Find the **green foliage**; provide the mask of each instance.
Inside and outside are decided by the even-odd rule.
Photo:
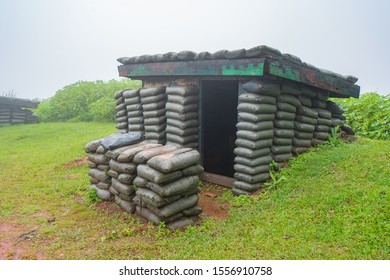
[[[140,87],[140,82],[127,79],[120,80],[122,81],[112,80],[105,82],[100,80],[95,82],[81,81],[66,86],[62,89],[57,91],[53,97],[43,100],[34,112],[39,118],[41,122],[58,122],[69,121],[73,122],[86,121],[90,121],[109,122],[114,120],[115,112],[115,103],[114,96],[117,91],[129,88],[135,88]]]
[[[333,101],[341,105],[345,110],[345,115],[347,118],[347,124],[351,126],[355,130],[358,135],[365,136],[374,139],[390,140],[390,95],[383,96],[374,92],[364,94],[358,99],[351,98],[349,99],[334,99]]]
[[[89,205],[94,204],[92,203],[103,201],[97,196],[97,192],[96,189],[91,188],[90,190],[89,188],[87,195],[86,204]]]

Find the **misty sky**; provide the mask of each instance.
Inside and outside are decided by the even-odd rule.
[[[297,0],[293,1],[269,0],[209,1],[143,0],[139,1],[111,0],[0,0],[0,94],[13,89],[19,98],[47,98],[66,85],[82,80],[89,81],[119,79],[117,69],[119,57],[187,50],[213,52],[220,49],[250,48],[259,45],[267,45],[278,49],[283,53],[290,53],[298,56],[305,62],[345,75],[350,74],[358,77],[362,92],[376,91],[382,95],[390,93],[390,1],[384,0],[354,1],[332,0]]]

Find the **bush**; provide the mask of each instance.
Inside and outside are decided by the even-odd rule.
[[[135,88],[140,87],[140,81],[133,81],[129,79],[124,79],[120,81],[112,80],[107,82],[101,81],[90,82],[86,81],[80,81],[64,87],[63,89],[57,91],[53,97],[43,100],[34,112],[42,122],[84,121],[104,121],[109,122],[114,120],[115,112],[115,103],[114,96],[117,91],[129,88]]]
[[[358,135],[368,137],[374,139],[390,140],[390,95],[383,96],[374,92],[364,94],[358,99],[351,98],[349,99],[334,99],[333,101],[338,103],[344,108],[347,119],[346,123],[352,127]]]

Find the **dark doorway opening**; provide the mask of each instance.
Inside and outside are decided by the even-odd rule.
[[[233,178],[234,174],[234,155],[233,151],[235,147],[237,115],[238,95],[238,81],[231,81],[226,80],[222,81],[202,81],[202,123],[203,127],[202,136],[203,166],[206,172]]]

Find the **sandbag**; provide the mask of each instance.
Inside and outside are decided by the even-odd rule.
[[[98,170],[104,171],[108,171],[109,169],[109,165],[105,164],[99,164],[97,167]]]
[[[128,111],[127,114],[127,118],[138,117],[144,116],[143,115],[143,111],[141,110],[135,110],[133,111]]]
[[[142,142],[132,145],[130,145],[114,149],[110,150],[108,150],[105,154],[105,156],[111,159],[112,159],[116,160],[121,153],[129,149],[145,145],[148,143],[146,141],[142,141]]]
[[[243,112],[251,113],[256,114],[271,114],[276,112],[277,111],[277,107],[275,105],[267,104],[262,104],[248,103],[245,102],[238,104],[238,108],[237,106],[238,111]]]
[[[285,154],[274,154],[273,157],[274,161],[278,162],[279,163],[288,161],[293,155],[291,154],[293,153],[289,153]]]
[[[159,208],[159,211],[158,215],[163,218],[167,218],[176,214],[186,209],[193,207],[198,201],[198,196],[196,195],[192,195],[190,196],[181,198],[170,204],[161,208]]]
[[[142,110],[140,111],[144,110],[143,109],[141,104],[133,104],[129,105],[126,105],[126,108],[127,112],[138,111]],[[123,115],[127,115],[125,114],[127,113],[123,114]]]
[[[193,60],[196,55],[196,53],[192,51],[182,51],[177,53],[177,59],[182,61],[186,61]]]
[[[279,120],[293,120],[295,119],[295,115],[297,114],[288,112],[281,111],[277,111],[275,114],[275,118]]]
[[[144,123],[145,127],[147,125],[158,125],[165,124],[167,120],[166,116],[160,116],[162,117],[150,118],[146,118],[144,119]]]
[[[312,107],[317,108],[326,109],[326,102],[318,99],[316,98],[312,98]]]
[[[273,141],[272,140],[271,138],[267,139],[264,139],[256,141],[252,141],[245,139],[237,139],[235,142],[236,146],[251,149],[258,149],[272,146]]]
[[[187,151],[183,153],[169,153],[161,155],[156,156],[147,161],[147,165],[155,169],[165,173],[169,173],[175,171],[183,169],[192,165],[200,163],[200,156],[199,152],[195,150],[190,150],[192,151]]]
[[[345,123],[341,120],[336,118],[331,118],[331,126],[334,127],[339,126],[343,126],[344,124]]]
[[[155,118],[164,117],[166,114],[167,113],[165,108],[162,108],[162,109],[150,111],[143,112],[143,115],[145,119],[148,118]]]
[[[127,105],[138,104],[142,101],[141,100],[139,96],[137,96],[130,98],[125,98],[124,101],[123,105],[124,103],[125,107]]]
[[[263,139],[273,138],[274,134],[274,130],[272,129],[268,129],[270,130],[264,130],[256,132],[252,131],[244,130],[238,130],[236,134],[238,138],[245,139],[253,141],[255,141]]]
[[[123,97],[123,92],[126,90],[119,90],[121,91],[117,91],[114,96],[115,99],[119,99]]]
[[[251,159],[253,159],[264,156],[270,154],[270,149],[269,147],[263,148],[256,150],[247,149],[247,148],[238,147],[234,149],[234,153],[235,155]]]
[[[291,145],[292,143],[292,136],[291,138],[287,138],[277,137],[277,136],[273,138],[273,144],[276,145],[284,146],[287,145]]]
[[[149,181],[139,176],[136,176],[133,182],[133,184],[136,188],[143,187],[145,188],[148,182]]]
[[[245,90],[251,93],[261,94],[276,97],[280,95],[280,85],[278,81],[274,81],[262,79],[253,79],[243,84],[242,87]]]
[[[152,144],[155,144],[155,143],[150,142],[149,140],[153,139],[156,140],[160,140],[165,141],[166,137],[166,135],[165,131],[163,131],[158,133],[154,132],[145,132],[145,139],[149,141],[148,142]],[[161,144],[160,142],[158,143],[157,144]]]
[[[116,112],[117,111],[125,110],[126,109],[126,105],[123,103],[120,104],[115,107]]]
[[[294,136],[293,140],[293,143],[294,147],[310,147],[311,145],[311,139],[304,139],[296,138]]]
[[[328,140],[328,139],[330,135],[328,132],[314,132],[314,133],[313,137],[317,139],[324,140]]]
[[[295,122],[294,125],[295,129],[300,131],[309,132],[314,132],[315,128],[315,125],[301,123],[299,122]]]
[[[263,182],[269,179],[270,177],[270,176],[269,172],[262,173],[252,176],[254,175],[243,174],[245,173],[240,173],[236,172],[234,175],[234,179],[235,178],[238,180],[246,182],[252,184]]]
[[[312,139],[312,146],[316,146],[322,144],[326,142],[326,140],[317,139],[313,138],[315,139]]]
[[[167,153],[180,149],[178,146],[174,146],[170,145],[172,146],[163,146],[152,148],[145,150],[141,151],[134,156],[133,161],[133,162],[138,164],[141,163],[145,163],[151,158],[158,155]]]
[[[125,184],[122,183],[118,180],[114,178],[112,178],[111,182],[111,186],[119,193],[125,194],[126,195],[131,196],[135,194],[135,188],[132,186]]]
[[[349,135],[355,135],[355,132],[352,127],[351,127],[347,125],[344,124],[339,128],[343,131]]]
[[[118,123],[123,122],[127,122],[128,118],[128,116],[124,116],[122,117],[116,118],[116,120]]]
[[[247,50],[245,56],[249,58],[256,57],[271,57],[269,58],[281,57],[282,55],[280,51],[274,48],[266,46],[267,45],[261,45],[254,47]]]
[[[131,98],[135,97],[139,95],[139,91],[141,90],[137,89],[130,89],[128,90],[124,90],[123,93],[123,97],[126,98]]]
[[[327,127],[331,126],[332,123],[330,119],[320,118],[317,119],[317,124],[320,125],[329,126]]]
[[[292,150],[293,154],[300,154],[306,152],[311,148],[308,147],[293,147]]]
[[[256,122],[273,120],[275,119],[275,115],[273,114],[255,114],[243,112],[239,112],[238,115],[239,122],[240,121]],[[295,118],[295,115],[294,116]]]
[[[138,165],[137,170],[137,174],[142,177],[157,184],[162,184],[171,182],[176,180],[183,176],[182,175],[181,171],[177,171],[169,173],[164,173],[157,170],[148,166],[149,165],[140,164],[142,165]]]
[[[295,113],[297,109],[298,108],[290,104],[281,102],[277,102],[276,105],[278,110],[286,112]]]
[[[174,220],[174,221],[167,224],[167,228],[174,230],[177,229],[192,225],[196,222],[196,217],[181,217],[181,218]]]
[[[323,109],[314,108],[313,110],[314,110],[318,113],[318,117],[321,118],[327,119],[331,119],[331,115],[330,111]]]
[[[95,185],[99,188],[99,189],[108,190],[108,189],[111,185],[111,184],[100,182]]]
[[[198,120],[196,119],[184,121],[176,120],[177,119],[172,119],[168,118],[167,120],[167,124],[171,126],[177,127],[183,130],[186,129],[194,127],[198,127]]]
[[[166,133],[173,134],[180,136],[188,136],[194,134],[198,134],[198,127],[194,127],[185,129],[182,129],[169,125],[166,128]]]
[[[164,101],[159,101],[161,102],[154,103],[142,104],[142,108],[144,112],[145,111],[151,111],[158,110],[164,108],[166,108],[166,102]],[[142,103],[142,99],[141,98],[141,103]]]
[[[180,195],[173,196],[167,197],[163,197],[152,191],[146,188],[138,188],[136,192],[136,195],[140,201],[141,205],[144,203],[148,205],[150,205],[157,208],[165,206],[179,199]]]
[[[292,95],[285,94],[281,94],[277,99],[277,102],[282,102],[287,103],[293,106],[297,107],[302,105],[298,98]]]
[[[129,132],[143,132],[144,130],[144,124],[129,124],[128,126]]]
[[[158,133],[165,132],[166,128],[166,124],[164,123],[165,124],[155,125],[149,125],[145,126],[144,130],[146,131],[144,132],[153,132]]]
[[[248,191],[243,190],[235,187],[233,187],[232,190],[233,195],[239,196],[242,195],[249,195],[252,194]]]
[[[127,123],[130,124],[143,124],[144,120],[144,118],[142,117],[131,117],[133,118],[128,118],[128,119]]]
[[[312,139],[313,137],[313,132],[309,132],[297,131],[297,129],[294,133],[294,135],[296,138],[305,139]]]
[[[322,132],[328,132],[330,130],[329,127],[330,126],[322,125],[316,125],[315,130],[315,131]]]
[[[254,123],[252,122],[241,122],[241,121],[236,124],[237,129],[244,130],[256,131],[272,129],[273,127],[273,121],[266,121]]]
[[[302,106],[311,107],[312,107],[312,105],[311,98],[307,96],[303,95],[298,95],[297,97],[300,102],[301,102]],[[315,92],[314,95],[316,94]]]
[[[228,51],[224,55],[226,59],[235,59],[244,58],[245,56],[246,50],[244,49],[236,49],[238,50]]]
[[[291,153],[292,149],[292,145],[288,145],[286,146],[272,146],[271,148],[271,152],[274,154],[286,154]]]
[[[344,113],[344,109],[341,106],[334,102],[330,101],[326,101],[327,109],[329,111],[333,114],[338,114],[342,115]]]
[[[316,118],[308,117],[303,115],[297,114],[295,120],[301,123],[316,125],[317,124],[317,120]]]
[[[119,174],[119,173],[111,169],[110,168],[107,172],[107,176],[108,175],[114,178],[118,178]]]
[[[284,80],[283,81],[281,87],[281,93],[284,94],[296,96],[301,94],[302,92],[302,88],[300,84],[291,82]]]
[[[284,138],[292,138],[294,135],[294,130],[288,129],[283,129],[275,128],[275,137]]]
[[[196,216],[200,215],[203,211],[202,207],[200,205],[196,205],[192,207],[184,210],[182,212],[185,216],[190,217]]]
[[[308,117],[315,118],[315,119],[318,118],[318,112],[308,107],[304,106],[300,106],[298,107],[297,108],[297,114],[300,114]]]
[[[346,120],[346,116],[339,114],[332,114],[332,118],[336,118],[342,120]]]
[[[111,193],[108,191],[107,190],[98,188],[96,185],[92,185],[88,188],[93,189],[97,190],[96,191],[96,196],[101,199],[105,201],[110,201],[112,197],[111,198]]]
[[[128,122],[123,122],[116,124],[116,128],[119,129],[126,129],[128,124],[126,123]]]
[[[195,165],[190,166],[182,170],[182,174],[185,176],[188,176],[199,175],[199,174],[204,172],[204,168],[200,165],[199,164],[195,164]]]
[[[194,103],[186,105],[181,105],[176,103],[168,102],[166,104],[166,109],[167,111],[176,112],[180,114],[183,114],[191,112],[196,112],[198,111],[198,107],[197,103]]]
[[[167,98],[168,97],[164,94],[159,94],[161,95],[155,95],[141,98],[140,101],[143,105],[146,104],[154,103],[158,103],[162,101],[165,102]]]
[[[266,172],[268,172],[270,169],[268,165],[262,165],[254,167],[247,166],[242,164],[235,164],[234,166],[234,170],[237,172],[246,174],[251,175],[255,175],[260,174]]]
[[[164,86],[158,86],[160,87],[150,88],[141,89],[139,92],[139,93],[142,98],[145,97],[161,94],[165,94],[166,87]]]
[[[136,211],[138,214],[139,215],[149,221],[157,225],[158,225],[162,222],[163,222],[159,217],[147,208],[145,207],[136,206]]]
[[[294,121],[282,120],[281,120],[277,119],[279,120],[274,120],[274,125],[276,128],[287,129],[293,129],[294,127]]]
[[[121,163],[111,159],[109,162],[110,168],[119,173],[124,173],[131,174],[135,173],[136,167],[136,165],[132,163]]]
[[[108,190],[111,194],[115,195],[119,195],[119,192],[116,190],[110,185],[110,186]]]
[[[111,181],[111,177],[106,174],[106,172],[98,170],[99,169],[90,169],[88,175],[99,180],[100,181],[106,183],[110,183]]]
[[[267,166],[263,168],[268,171],[269,169],[269,163],[273,162],[272,161],[271,153],[269,152],[267,155],[258,157],[259,158],[253,158],[253,159],[240,156],[236,156],[234,160],[235,163],[243,165],[250,167],[265,166]]]
[[[307,97],[309,98],[317,96],[318,93],[318,89],[313,87],[303,86],[302,89],[302,95],[299,96],[303,97]],[[312,107],[311,106],[311,105],[305,105],[306,106]],[[309,103],[305,103],[308,104],[312,104],[308,102]],[[303,106],[304,104],[303,102],[302,102]]]
[[[108,159],[105,155],[101,154],[98,154],[92,153],[88,155],[88,160],[97,164],[104,164],[102,165],[108,164],[109,160],[109,157]]]
[[[122,183],[125,184],[131,185],[133,182],[136,176],[135,174],[129,174],[121,173],[121,175],[120,173],[116,179]]]
[[[326,101],[329,97],[329,92],[325,91],[321,91],[319,92],[318,92],[317,96],[318,100],[322,101]]]
[[[262,185],[261,183],[252,184],[241,181],[235,181],[234,184],[234,188],[246,191],[247,192],[252,192],[256,191],[260,189]]]
[[[199,100],[199,99],[197,95],[188,96],[172,95],[168,95],[168,99],[167,97],[168,102],[178,104],[182,106],[192,104],[197,104]]]
[[[197,87],[181,86],[177,86],[173,87],[167,87],[166,91],[167,95],[174,95],[187,96],[194,95],[198,94],[198,90],[199,91]]]
[[[239,95],[239,101],[242,102],[248,103],[263,104],[268,104],[275,105],[276,101],[276,98],[272,96],[263,95],[254,93],[243,93]]]
[[[142,134],[139,132],[128,132],[130,133],[120,134],[113,134],[102,139],[101,143],[105,148],[110,150],[113,149],[129,145],[138,143],[142,141]]]
[[[192,191],[197,189],[198,184],[199,180],[198,176],[189,176],[187,177],[183,177],[170,183],[164,185],[160,185],[152,182],[147,182],[146,187],[156,193],[162,197],[169,197],[177,195],[180,195],[184,193]],[[135,179],[134,184],[136,181]]]
[[[172,134],[167,134],[166,139],[167,137],[167,141],[168,141],[180,144],[180,145],[184,145],[190,143],[197,142],[198,140],[198,135],[194,134],[186,136],[180,136]]]
[[[198,118],[198,113],[196,112],[191,112],[183,114],[182,114],[175,112],[168,111],[167,113],[166,111],[166,115],[168,119],[173,119],[181,121],[193,120],[193,119],[197,120]]]

